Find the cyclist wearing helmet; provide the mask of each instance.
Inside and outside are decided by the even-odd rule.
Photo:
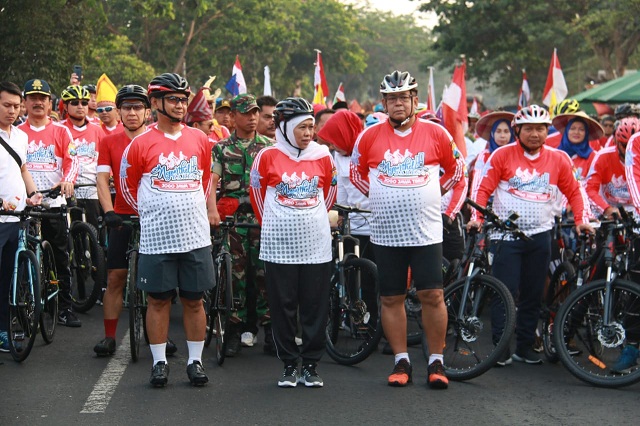
[[[578,112],[580,109],[580,105],[578,101],[574,99],[565,99],[556,105],[553,112],[553,117],[563,114],[572,114]],[[557,132],[547,137],[545,144],[550,147],[554,148],[558,148],[561,142],[562,136],[561,132]]]
[[[279,102],[274,111],[276,130],[276,145],[261,150],[255,159],[251,172],[251,202],[257,217],[262,226],[260,257],[265,263],[265,276],[275,344],[278,357],[284,362],[284,372],[277,385],[281,387],[295,387],[299,381],[308,387],[322,387],[323,383],[316,370],[316,366],[325,350],[325,331],[328,313],[328,303],[332,263],[331,240],[328,212],[335,200],[337,191],[334,164],[328,148],[313,141],[314,126],[313,107],[305,99],[294,97]],[[298,347],[295,341],[298,310],[303,334],[302,346]],[[302,370],[298,372],[298,358],[302,358]]]
[[[206,135],[199,130],[185,126],[181,122],[186,112],[190,91],[186,80],[176,73],[165,73],[152,79],[147,90],[152,108],[158,111],[158,124],[138,135],[124,151],[120,172],[122,195],[129,206],[138,213],[140,220],[139,276],[137,286],[148,293],[147,331],[154,362],[150,380],[151,386],[160,387],[167,385],[169,370],[166,359],[166,346],[172,298],[179,293],[183,309],[183,319],[188,349],[187,375],[192,385],[201,386],[209,382],[201,361],[206,329],[206,319],[202,299],[205,291],[213,287],[213,264],[206,203],[211,187],[211,145]],[[126,126],[136,126],[125,121]]]
[[[89,84],[84,86],[76,86],[78,87],[82,87],[88,91],[89,95],[89,102],[88,107],[87,120],[94,123],[99,124],[99,117],[97,113],[97,94],[96,85]]]
[[[517,303],[516,336],[518,341],[512,358],[510,352],[503,355],[498,365],[510,364],[512,359],[530,364],[538,364],[543,362],[532,348],[539,316],[540,305],[546,279],[547,269],[551,255],[551,235],[556,199],[559,192],[565,195],[573,209],[577,232],[594,231],[589,224],[589,206],[583,191],[572,170],[571,160],[567,154],[559,150],[547,148],[544,144],[551,119],[547,111],[537,105],[531,105],[517,112],[511,123],[518,143],[509,144],[495,150],[486,163],[478,189],[473,198],[479,205],[486,206],[489,198],[493,193],[493,211],[505,221],[513,211],[519,214],[518,226],[531,240],[515,240],[508,234],[504,239],[501,232],[494,232],[490,237],[495,240],[496,253],[493,263],[493,274],[509,288]],[[468,230],[472,227],[480,228],[482,216],[473,208],[472,218],[467,225]],[[492,328],[498,331],[503,325],[496,319],[502,317],[502,313],[495,311]]]
[[[633,117],[640,118],[640,108],[637,104],[624,103],[617,106],[614,112],[615,119],[620,120],[627,117]]]
[[[213,148],[213,178],[212,183],[215,187],[220,181],[220,194],[211,194],[209,214],[211,223],[216,226],[227,216],[237,215],[237,221],[248,223],[258,223],[249,199],[250,181],[250,171],[255,158],[262,149],[272,144],[271,140],[257,132],[258,119],[260,112],[255,96],[248,94],[239,94],[231,100],[231,117],[236,127],[229,137],[217,143]],[[232,357],[240,351],[241,345],[253,346],[257,329],[255,324],[247,324],[246,288],[258,289],[257,302],[258,319],[265,328],[265,344],[262,349],[268,353],[275,353],[271,337],[269,314],[265,293],[263,264],[258,258],[260,247],[260,233],[258,229],[239,228],[230,230],[230,250],[235,270],[233,275],[235,297],[242,301],[242,306],[231,320],[232,324],[226,347],[226,355]],[[250,265],[252,269],[251,273],[246,273]]]
[[[105,136],[99,124],[92,123],[87,120],[87,114],[90,95],[88,91],[81,86],[69,86],[62,92],[61,96],[68,118],[61,123],[68,127],[72,135],[79,164],[79,171],[76,183],[96,185],[98,152],[101,139]],[[86,221],[98,229],[98,218],[101,214],[96,187],[82,187],[74,191],[78,206],[83,208],[86,214]],[[72,211],[72,220],[82,220],[81,216]]]
[[[74,195],[73,186],[77,178],[79,167],[78,158],[71,133],[66,126],[52,121],[48,116],[51,106],[51,88],[45,80],[33,79],[26,82],[24,89],[28,118],[19,128],[28,134],[29,143],[27,152],[26,167],[31,174],[39,190],[49,189],[53,187],[60,187],[62,194],[57,199],[48,201],[54,211],[67,204],[65,199]],[[51,243],[55,259],[60,290],[58,301],[59,308],[58,323],[71,327],[81,327],[81,322],[72,311],[71,278],[69,264],[67,219],[43,218],[41,224],[43,239]]]
[[[122,154],[133,138],[143,133],[146,129],[145,123],[150,111],[150,105],[146,89],[136,85],[125,85],[116,93],[115,104],[124,130],[104,137],[100,146],[97,171],[97,185],[99,201],[104,212],[104,222],[109,228],[109,247],[107,259],[107,287],[103,299],[103,306],[105,338],[93,348],[98,356],[112,355],[116,348],[115,338],[118,319],[122,309],[122,296],[126,281],[127,267],[127,253],[131,230],[129,226],[123,224],[123,220],[137,213],[124,201],[120,187],[120,169]],[[177,351],[177,347],[168,338],[166,352],[171,355]],[[112,197],[111,189],[115,189],[115,203]],[[113,175],[114,188],[111,188],[110,179]]]
[[[415,115],[417,104],[417,81],[407,72],[395,71],[383,78],[380,89],[383,96],[382,103],[389,115],[387,122],[366,128],[357,141],[352,154],[351,182],[363,193],[369,196],[371,211],[371,239],[378,268],[382,306],[382,321],[387,339],[395,355],[395,366],[387,381],[390,386],[404,386],[411,382],[412,369],[406,347],[406,320],[404,304],[408,271],[410,266],[422,306],[424,322],[430,355],[427,382],[433,388],[445,388],[449,385],[444,370],[442,356],[447,324],[447,318],[442,289],[442,245],[443,227],[440,209],[442,194],[466,177],[464,161],[451,136],[441,125],[425,120],[418,120]],[[445,172],[439,177],[441,167]]]

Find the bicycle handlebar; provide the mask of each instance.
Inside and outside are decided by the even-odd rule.
[[[0,199],[0,216],[10,216],[19,217],[21,221],[25,220],[31,217],[34,218],[57,218],[62,216],[62,211],[58,212],[51,212],[47,211],[49,207],[43,206],[26,206],[24,210],[20,211],[6,210],[2,209],[2,199]]]
[[[61,194],[61,189],[60,185],[50,189],[39,191],[42,195],[47,197],[48,198],[54,199],[60,196]],[[96,187],[96,184],[74,184],[73,186],[75,190],[76,189],[84,187]]]
[[[487,220],[487,222],[491,223],[494,227],[504,231],[512,233],[516,237],[521,239],[525,241],[531,241],[532,239],[521,231],[518,227],[516,223],[509,219],[505,221],[501,220],[491,209],[481,206],[474,201],[466,197],[465,203],[466,203],[480,212]]]
[[[369,210],[361,209],[358,207],[347,206],[335,203],[332,207],[332,210],[336,210],[339,214],[350,213],[371,213],[371,211]]]

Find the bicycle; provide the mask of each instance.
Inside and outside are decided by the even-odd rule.
[[[240,307],[241,301],[234,297],[232,270],[232,258],[229,249],[229,231],[233,228],[259,228],[259,224],[249,223],[236,223],[234,217],[229,216],[219,224],[219,234],[215,235],[212,240],[213,248],[212,252],[214,263],[215,287],[205,294],[204,302],[205,306],[205,311],[208,315],[207,320],[207,332],[204,345],[209,347],[214,335],[216,340],[215,347],[217,364],[220,365],[224,364],[227,341],[225,336],[230,327],[231,317]]]
[[[335,266],[331,281],[328,321],[326,327],[326,348],[329,356],[337,362],[344,365],[354,365],[366,359],[377,347],[383,332],[381,323],[380,306],[378,292],[378,277],[376,265],[370,260],[359,257],[359,240],[351,235],[349,214],[370,213],[368,211],[353,207],[334,204],[333,209],[337,211],[342,220],[333,234],[333,262]],[[353,251],[345,254],[345,241],[349,241],[353,246]]]
[[[570,295],[558,311],[554,325],[553,338],[555,348],[560,360],[570,373],[579,379],[596,386],[613,388],[630,385],[640,381],[640,368],[637,364],[624,371],[613,371],[613,365],[620,355],[629,335],[640,336],[640,284],[626,279],[631,271],[630,260],[634,258],[633,242],[637,238],[633,231],[635,224],[622,213],[622,220],[614,214],[614,220],[602,222],[602,226],[606,229],[606,239],[602,247],[605,267],[605,278],[593,281],[586,285],[580,287]]]
[[[33,346],[39,325],[41,334],[47,345],[53,341],[57,319],[57,300],[59,291],[54,258],[52,249],[49,243],[41,239],[39,222],[42,218],[62,217],[57,213],[47,213],[43,207],[27,207],[19,212],[2,210],[0,206],[0,215],[14,216],[19,218],[18,248],[16,252],[13,275],[11,283],[9,305],[9,348],[14,361],[23,362],[28,356]]]
[[[515,330],[516,310],[511,293],[503,283],[490,275],[491,265],[489,231],[493,229],[503,231],[505,236],[509,233],[518,238],[529,239],[518,228],[515,223],[516,215],[503,221],[489,209],[484,208],[467,198],[466,203],[483,213],[485,220],[482,231],[471,230],[469,234],[469,243],[461,264],[466,276],[451,283],[444,290],[444,298],[447,311],[448,323],[444,352],[445,369],[447,376],[452,380],[458,381],[472,379],[484,373],[493,367],[509,346]],[[423,354],[427,360],[429,353],[426,337],[423,337]]]
[[[67,208],[67,221],[69,233],[68,249],[70,262],[72,307],[78,312],[86,312],[94,306],[102,288],[106,286],[106,280],[107,272],[104,252],[98,240],[98,231],[90,224],[86,222],[84,209],[76,205],[71,199]],[[52,200],[60,195],[60,186],[51,190],[40,191]],[[71,219],[73,213],[77,213],[82,216],[82,221]],[[75,184],[73,188],[96,186],[92,184]]]

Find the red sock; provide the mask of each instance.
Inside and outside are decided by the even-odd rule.
[[[115,339],[118,320],[119,319],[104,319],[105,337],[109,337]]]

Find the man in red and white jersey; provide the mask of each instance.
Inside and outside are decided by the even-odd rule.
[[[446,388],[448,384],[443,365],[443,353],[447,323],[447,317],[442,288],[442,251],[443,229],[441,211],[441,194],[449,190],[466,175],[464,160],[448,132],[438,124],[416,118],[415,112],[418,101],[416,80],[407,72],[395,71],[383,78],[380,91],[383,95],[383,105],[388,112],[388,121],[365,129],[358,139],[352,153],[351,179],[356,188],[369,196],[371,215],[371,239],[379,272],[382,307],[382,322],[387,339],[395,355],[395,367],[388,380],[390,386],[404,386],[411,382],[412,369],[407,351],[406,334],[406,317],[404,305],[408,270],[410,266],[422,306],[424,326],[430,352],[427,383],[434,388]],[[444,174],[439,178],[440,168],[444,169]]]
[[[520,110],[514,117],[512,123],[518,143],[504,145],[493,152],[483,169],[480,183],[474,195],[475,201],[482,206],[486,206],[489,198],[493,194],[493,211],[505,221],[513,212],[519,213],[518,226],[531,240],[513,240],[511,235],[504,236],[504,240],[499,243],[493,263],[493,275],[508,287],[517,302],[516,330],[517,342],[515,354],[504,353],[498,364],[502,366],[514,360],[531,364],[543,363],[532,347],[535,339],[535,331],[538,321],[542,296],[551,254],[551,230],[554,224],[555,201],[560,193],[566,196],[573,210],[578,233],[583,231],[594,232],[588,222],[590,210],[585,194],[576,178],[569,156],[565,152],[545,146],[548,127],[551,122],[548,112],[537,105],[532,105]],[[504,325],[497,319],[503,317],[499,309],[493,309],[492,314],[492,327],[494,331],[501,333]],[[468,230],[472,227],[481,228],[481,214],[472,208],[472,218],[467,225]],[[490,238],[502,240],[502,233],[494,232]]]
[[[125,201],[139,214],[141,227],[138,287],[148,293],[147,330],[154,363],[149,383],[159,388],[167,384],[169,371],[166,359],[166,345],[172,299],[178,287],[183,310],[184,324],[189,354],[187,374],[192,385],[201,386],[209,382],[201,361],[206,329],[206,319],[202,299],[205,291],[213,287],[213,262],[211,251],[210,228],[206,205],[211,186],[211,144],[205,134],[199,130],[185,126],[181,122],[186,112],[190,91],[186,80],[176,73],[165,73],[152,79],[147,89],[152,108],[158,112],[158,124],[134,138],[124,152],[120,172],[120,184]]]
[[[104,221],[109,228],[109,244],[107,260],[107,288],[104,294],[103,303],[105,338],[95,345],[94,350],[98,356],[112,355],[116,348],[115,339],[118,319],[122,309],[122,294],[125,287],[128,268],[127,252],[131,234],[131,227],[123,224],[123,220],[137,214],[123,199],[120,188],[120,167],[124,150],[135,136],[142,134],[146,129],[145,123],[150,111],[150,103],[145,89],[137,85],[126,85],[119,90],[115,99],[124,131],[107,136],[101,141],[97,172],[97,185],[99,201],[104,211]],[[174,354],[178,348],[168,338],[166,351],[167,355]],[[115,203],[112,198],[110,180],[113,176],[115,190]]]
[[[96,185],[98,155],[100,142],[104,135],[100,125],[88,121],[87,116],[90,93],[81,86],[72,85],[63,90],[61,96],[68,118],[61,123],[68,127],[73,138],[79,165],[79,171],[76,183],[81,184]],[[75,194],[78,206],[84,209],[87,221],[97,229],[99,225],[98,218],[101,214],[96,187],[81,187],[76,189]],[[76,218],[72,213],[73,220],[82,220],[81,216]]]
[[[45,80],[33,79],[26,82],[24,90],[28,118],[19,128],[27,134],[29,140],[26,165],[40,191],[60,186],[62,194],[50,203],[53,210],[59,210],[61,206],[66,204],[65,198],[71,197],[74,193],[73,186],[79,173],[79,164],[73,139],[68,128],[51,120],[47,115],[51,108],[51,92],[49,84]],[[59,308],[58,323],[71,327],[80,327],[81,323],[72,311],[71,298],[71,275],[69,267],[69,254],[67,248],[68,237],[67,220],[42,218],[42,237],[51,243],[53,250],[57,269],[60,291],[58,300]]]

